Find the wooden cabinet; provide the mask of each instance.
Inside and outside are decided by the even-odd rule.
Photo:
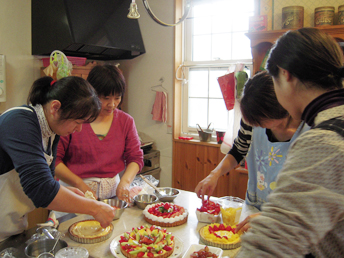
[[[173,165],[172,186],[179,189],[190,191],[194,191],[198,183],[203,179],[218,165],[225,155],[221,153],[219,145],[215,144],[213,146],[199,142],[191,142],[179,140],[174,140],[173,153]],[[234,169],[227,174],[220,177],[217,186],[212,196],[222,197],[220,196],[236,196],[244,199],[246,191],[248,178],[246,169],[238,168],[240,169]]]
[[[266,53],[272,46],[279,37],[289,30],[273,30],[269,31],[257,32],[247,33],[246,35],[251,41],[252,56],[253,68],[253,74],[260,70],[259,68],[264,58]],[[316,28],[322,30],[335,38],[339,42],[344,42],[344,25],[335,25],[333,26],[328,26],[318,27]]]

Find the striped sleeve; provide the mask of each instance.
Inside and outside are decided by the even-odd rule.
[[[253,131],[253,128],[245,123],[243,122],[245,121],[241,120],[240,125],[240,130],[239,128],[238,136],[235,138],[234,143],[231,149],[227,154],[231,154],[239,164],[241,160],[246,157],[248,151],[251,143]]]

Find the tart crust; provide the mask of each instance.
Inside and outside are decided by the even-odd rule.
[[[235,249],[241,246],[241,242],[240,237],[237,241],[230,243],[227,244],[223,243],[216,243],[210,240],[207,240],[205,236],[204,231],[208,229],[208,226],[205,226],[201,228],[199,232],[200,236],[202,242],[206,245],[217,247],[225,250],[234,249]]]
[[[94,235],[86,236],[88,235],[81,236],[74,232],[77,228],[78,227],[82,227],[82,224],[86,224],[88,223],[93,224],[100,227],[100,223],[98,221],[94,220],[84,220],[82,221],[76,222],[71,225],[68,230],[70,238],[74,241],[77,242],[85,244],[89,244],[98,243],[107,240],[112,234],[114,228],[113,224],[111,224],[107,227],[105,229],[106,233],[97,235],[98,234]]]

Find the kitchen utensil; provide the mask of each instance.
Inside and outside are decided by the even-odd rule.
[[[210,126],[212,123],[213,122],[210,122],[207,128],[208,131],[210,127]]]
[[[139,176],[148,184],[155,189],[155,192],[159,199],[163,198],[167,195],[165,194],[161,194],[158,188],[143,176],[141,175]]]
[[[55,257],[54,255],[54,251],[57,244],[61,236],[61,234],[59,234],[56,240],[54,245],[50,251],[48,252],[44,252],[39,255],[38,258],[46,258]]]
[[[203,131],[203,130],[199,124],[196,125],[199,127],[199,128],[202,133]]]
[[[134,197],[134,201],[137,206],[141,209],[145,209],[146,206],[151,204],[154,203],[155,203],[159,200],[157,196],[150,194],[139,194]]]
[[[113,219],[114,220],[116,220],[120,218],[125,209],[126,208],[128,207],[128,203],[124,201],[120,200],[117,197],[106,199],[101,199],[99,200],[110,205],[111,206],[116,208],[115,215]]]
[[[45,228],[43,228],[42,231],[48,238],[53,239],[54,239],[54,238],[49,231]]]
[[[159,192],[164,194],[164,196],[160,198],[159,197],[160,201],[167,202],[172,202],[179,194],[180,193],[178,189],[167,187],[160,187],[162,188],[158,188],[158,190]],[[157,194],[157,192],[155,189],[154,194]]]
[[[37,240],[33,242],[32,242],[25,247],[25,253],[26,257],[32,258],[36,258],[42,253],[47,252],[52,249],[52,248],[56,242],[55,239],[40,239],[42,240]],[[68,246],[66,241],[60,239],[57,244],[55,248],[56,251]]]

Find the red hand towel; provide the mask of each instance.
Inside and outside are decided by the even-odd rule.
[[[225,103],[226,107],[228,111],[233,109],[234,108],[235,100],[235,81],[234,72],[233,72],[220,77],[218,77],[218,82],[220,86]]]
[[[167,94],[168,93],[164,92],[157,91],[156,93],[155,102],[154,102],[151,114],[153,115],[153,117],[152,119],[156,121],[161,121],[165,123],[167,122]]]

